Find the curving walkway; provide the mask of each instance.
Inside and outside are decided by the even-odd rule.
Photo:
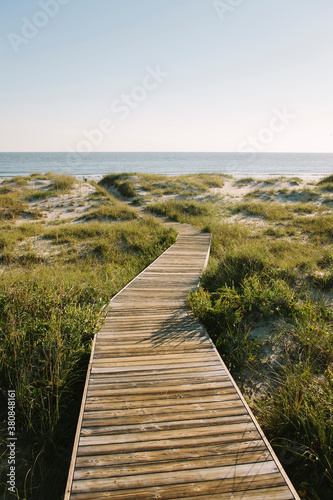
[[[208,260],[210,245],[210,235],[188,225],[172,223],[179,233],[178,241],[114,297],[105,325],[96,336],[89,366],[65,496],[65,500],[93,500],[207,499],[274,499],[287,500],[299,498],[296,493],[205,330],[187,310],[186,299],[189,291],[198,285],[199,277]]]

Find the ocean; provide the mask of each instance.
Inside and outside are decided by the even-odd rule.
[[[99,176],[111,173],[134,172],[173,175],[197,173],[223,173],[239,177],[249,176],[253,177],[280,176],[310,176],[321,177],[333,174],[333,153],[188,153],[138,152],[123,153],[109,152],[71,154],[67,153],[37,152],[35,153],[0,153],[0,177],[10,177],[18,175],[28,175],[35,172],[44,173],[48,172],[69,174],[81,177]]]

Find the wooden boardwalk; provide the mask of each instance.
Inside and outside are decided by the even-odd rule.
[[[190,226],[173,223],[179,233],[177,242],[113,298],[105,325],[96,336],[89,366],[65,496],[65,500],[95,500],[210,499],[274,499],[287,500],[299,498],[206,332],[186,309],[186,298],[189,291],[197,286],[200,274],[208,259],[211,236]]]

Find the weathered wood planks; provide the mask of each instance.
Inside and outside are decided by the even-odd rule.
[[[199,277],[208,260],[211,236],[187,225],[173,224],[180,233],[177,242],[111,300],[111,308],[104,326],[96,336],[89,366],[65,496],[65,500],[91,500],[206,499],[269,499],[290,500],[299,498],[206,332],[187,310],[186,299],[190,290],[197,286]]]

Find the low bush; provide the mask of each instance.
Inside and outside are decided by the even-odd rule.
[[[137,191],[134,187],[133,183],[129,178],[129,174],[111,174],[106,176],[101,179],[98,184],[103,187],[108,188],[112,187],[116,188],[119,193],[126,198],[133,198],[137,195]]]

